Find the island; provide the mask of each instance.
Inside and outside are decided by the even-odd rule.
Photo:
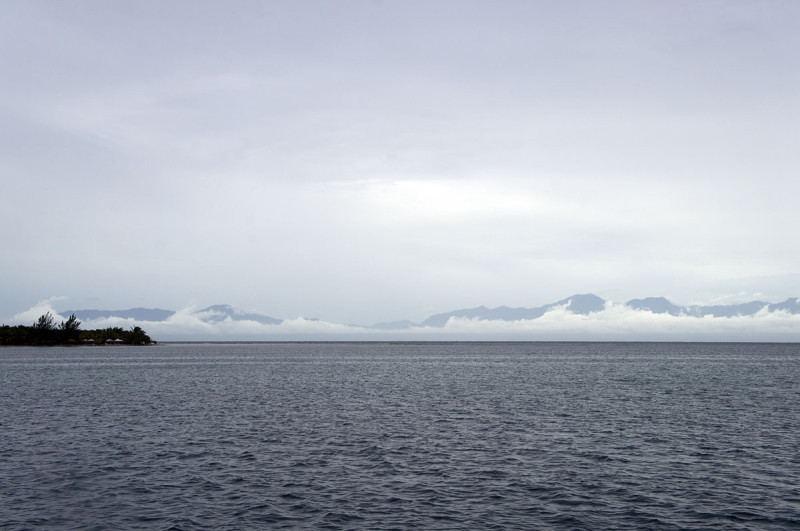
[[[30,326],[20,325],[14,326],[4,325],[0,326],[0,346],[31,346],[84,345],[148,345],[156,343],[138,326],[134,326],[127,331],[120,327],[113,327],[91,330],[80,330],[80,322],[73,313],[67,320],[56,325],[52,314],[48,311]]]

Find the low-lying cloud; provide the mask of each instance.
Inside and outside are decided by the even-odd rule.
[[[769,312],[765,309],[751,316],[721,317],[659,314],[644,310],[638,310],[619,304],[608,304],[604,310],[584,315],[573,313],[562,307],[553,309],[536,319],[513,321],[484,321],[469,319],[451,318],[443,330],[467,337],[479,337],[539,340],[642,341],[797,341],[800,337],[798,330],[800,315],[782,311]]]
[[[115,317],[83,320],[81,327],[85,329],[140,326],[156,341],[327,341],[348,340],[435,341],[444,340],[483,341],[675,341],[792,342],[800,340],[800,315],[780,310],[769,311],[766,307],[753,315],[726,317],[675,315],[634,309],[625,305],[608,302],[603,310],[587,314],[572,313],[565,305],[552,308],[539,318],[508,321],[451,317],[443,327],[416,326],[399,330],[380,330],[364,326],[339,324],[316,319],[298,318],[284,320],[278,324],[266,324],[254,320],[226,318],[209,322],[208,316],[194,308],[181,309],[164,321],[145,321]],[[51,298],[13,316],[7,324],[31,324],[46,312],[52,313],[57,323],[69,317],[60,314],[52,306],[60,298]]]

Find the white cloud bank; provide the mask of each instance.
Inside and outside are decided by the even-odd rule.
[[[229,318],[215,322],[204,321],[203,315],[191,308],[182,309],[164,321],[141,321],[119,318],[106,318],[82,321],[82,329],[141,326],[156,341],[334,341],[341,340],[390,341],[483,341],[720,341],[743,342],[800,342],[800,314],[765,309],[753,315],[730,317],[699,317],[658,314],[608,302],[604,310],[586,315],[575,314],[562,307],[554,308],[537,319],[512,321],[451,318],[443,328],[417,326],[400,330],[382,330],[304,318],[287,319],[279,324],[265,324],[250,320],[236,320]],[[31,324],[41,315],[49,311],[58,323],[68,317],[59,314],[51,305],[60,298],[51,298],[13,316],[8,324]]]
[[[638,341],[800,341],[800,316],[781,311],[769,312],[765,309],[752,316],[722,317],[705,316],[699,317],[658,314],[642,310],[636,310],[620,304],[608,304],[604,310],[586,315],[572,313],[563,308],[553,309],[537,319],[514,321],[486,321],[452,318],[443,330],[469,338],[548,340]]]
[[[744,290],[763,291],[766,299],[795,294],[800,281],[800,246],[792,245],[789,228],[800,226],[797,132],[800,128],[800,2],[549,2],[452,0],[397,2],[224,2],[17,1],[0,16],[0,66],[4,75],[0,103],[0,216],[1,316],[58,292],[83,307],[181,306],[194,298],[251,307],[267,306],[272,314],[323,316],[338,323],[422,319],[441,310],[486,305],[530,306],[556,299],[566,293],[597,291],[618,301],[650,292],[686,304]],[[242,334],[241,324],[180,323],[195,334]],[[545,334],[544,323],[514,326],[516,335]],[[571,336],[594,325],[568,322],[560,326]],[[416,331],[412,334],[439,338],[448,330]],[[251,332],[273,334],[295,324]]]

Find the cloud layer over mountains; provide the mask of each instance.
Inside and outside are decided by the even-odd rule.
[[[590,294],[581,294],[535,308],[486,307],[482,306],[433,315],[421,322],[403,321],[370,324],[340,324],[313,318],[280,319],[255,312],[245,312],[227,305],[216,305],[201,309],[187,308],[176,311],[160,309],[137,308],[126,310],[55,310],[57,299],[50,299],[12,317],[10,323],[28,324],[49,310],[59,321],[74,313],[83,323],[83,328],[93,328],[142,326],[154,339],[162,341],[222,341],[343,340],[546,340],[741,341],[800,341],[800,299],[794,297],[778,303],[758,301],[730,305],[678,306],[661,297],[634,299],[623,304],[611,302]]]
[[[12,0],[4,3],[0,23],[0,174],[1,316],[7,316],[54,294],[67,296],[71,308],[183,307],[197,301],[266,309],[279,317],[303,315],[344,323],[425,319],[432,314],[454,308],[538,305],[577,292],[594,292],[619,302],[654,292],[684,304],[744,293],[747,299],[782,300],[800,287],[800,247],[789,237],[800,224],[800,148],[800,2],[705,0],[588,2],[455,0],[421,1],[99,1]],[[210,321],[186,311],[150,328],[160,337],[191,337],[249,325],[238,319]],[[535,326],[516,335],[536,338],[555,313],[529,321],[480,321],[469,329]],[[441,337],[456,324],[394,333]],[[286,320],[275,327],[254,321],[256,338],[291,326]],[[608,310],[580,317],[594,322]]]

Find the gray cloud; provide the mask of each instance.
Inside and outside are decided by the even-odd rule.
[[[770,311],[766,308],[754,314],[724,317],[659,314],[631,308],[625,305],[608,302],[603,310],[586,314],[573,313],[565,306],[552,308],[539,318],[510,321],[486,320],[451,317],[444,327],[415,326],[400,330],[382,330],[300,317],[284,320],[278,324],[265,324],[255,320],[209,319],[209,313],[195,308],[184,308],[163,321],[143,321],[113,317],[83,320],[82,329],[142,326],[153,339],[164,341],[181,341],[192,340],[215,341],[252,340],[268,341],[301,340],[476,340],[556,341],[571,340],[597,341],[796,341],[800,315],[781,310]],[[50,299],[14,316],[11,321],[28,325],[49,310],[59,322],[67,319],[52,307],[58,300]]]
[[[67,296],[72,305],[118,307],[229,303],[278,315],[318,316],[337,323],[422,318],[434,312],[481,304],[534,306],[576,292],[601,292],[620,300],[652,293],[688,303],[761,290],[774,299],[796,296],[799,255],[786,234],[800,224],[798,167],[800,40],[794,28],[800,9],[794,2],[546,3],[510,2],[352,3],[188,2],[118,4],[85,2],[12,2],[0,24],[0,65],[5,73],[0,106],[0,220],[4,225],[0,269],[5,279],[0,314],[9,315],[54,295]]]

